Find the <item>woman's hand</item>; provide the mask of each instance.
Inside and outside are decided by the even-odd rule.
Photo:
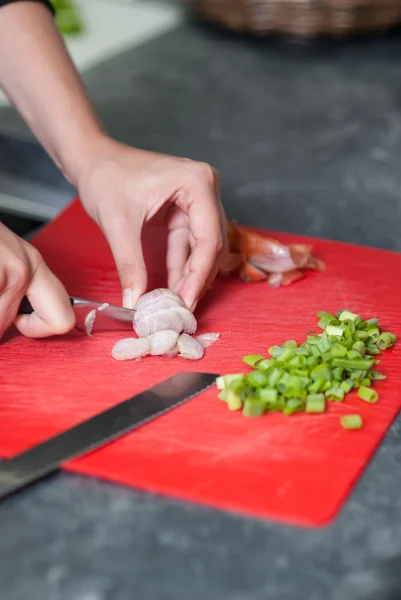
[[[48,268],[37,250],[29,244],[21,239],[0,223],[0,340],[8,326],[14,324],[22,334],[28,337],[39,338],[59,334],[63,334],[71,330],[75,324],[75,317],[66,291],[59,280]],[[30,315],[17,315],[20,302],[26,294],[29,299],[35,312]]]
[[[107,238],[115,259],[123,290],[123,304],[131,309],[139,296],[146,291],[147,277],[141,242],[142,226],[164,206],[166,210],[165,224],[168,230],[168,241],[166,262],[169,288],[180,294],[187,306],[193,310],[197,302],[215,277],[226,247],[225,216],[220,202],[219,175],[208,164],[142,151],[125,146],[106,138],[96,141],[95,150],[88,152],[75,180],[83,203],[88,213],[99,225]]]

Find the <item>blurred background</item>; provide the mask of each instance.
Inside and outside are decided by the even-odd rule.
[[[400,250],[401,188],[401,0],[54,0],[57,23],[107,130],[117,139],[134,146],[211,162],[221,173],[224,206],[228,215],[243,224]],[[57,215],[76,194],[44,153],[0,90],[0,219],[23,236]]]

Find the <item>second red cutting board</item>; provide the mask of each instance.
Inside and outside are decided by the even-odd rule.
[[[382,371],[390,377],[376,386],[381,398],[379,405],[370,406],[354,397],[342,404],[332,403],[327,414],[313,416],[300,414],[289,417],[274,415],[252,420],[229,412],[213,389],[180,408],[105,448],[67,465],[68,469],[219,508],[306,525],[325,525],[335,516],[401,406],[401,352],[397,348],[383,355]],[[266,353],[268,347],[292,337],[300,341],[316,322],[316,312],[323,309],[333,311],[346,307],[368,317],[377,316],[385,327],[400,335],[401,255],[323,241],[313,241],[315,251],[328,263],[325,273],[308,273],[305,279],[287,288],[272,290],[265,284],[244,284],[237,277],[218,281],[198,310],[199,331],[221,331],[221,340],[211,347],[201,362],[191,362],[150,357],[139,363],[114,361],[110,354],[113,344],[125,334],[99,334],[91,339],[77,332],[63,338],[37,341],[14,336],[1,346],[0,454],[8,457],[180,371],[194,369],[225,373],[243,370],[241,357],[250,352]],[[77,202],[36,237],[35,244],[72,295],[116,303],[120,302],[120,289],[112,257],[102,235]],[[163,231],[157,230],[144,237],[150,273],[150,288],[163,285],[165,251]],[[344,431],[339,424],[340,414],[360,411],[365,421],[365,428],[358,432]],[[277,236],[284,241],[295,240],[297,236]]]

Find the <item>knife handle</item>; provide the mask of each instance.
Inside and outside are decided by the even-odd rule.
[[[17,314],[22,315],[27,314],[31,314],[35,311],[34,310],[29,300],[26,296],[24,296],[20,304]],[[74,306],[74,300],[71,296],[69,299],[70,299],[71,306]]]

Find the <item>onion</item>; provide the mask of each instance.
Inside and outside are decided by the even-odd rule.
[[[150,353],[153,355],[164,355],[172,351],[177,344],[178,338],[178,332],[171,330],[162,330],[155,333],[149,337],[150,343]]]
[[[138,359],[149,354],[150,350],[150,341],[146,338],[126,338],[117,342],[114,346],[112,350],[112,356],[117,360],[127,360]]]
[[[178,342],[178,347],[181,357],[191,360],[197,360],[201,359],[204,355],[204,349],[202,345],[198,341],[187,334],[184,333],[179,337]]]
[[[209,347],[216,341],[220,338],[220,333],[216,332],[208,332],[210,333],[205,333],[198,336],[197,336],[196,340],[204,347],[202,348],[207,348]]]

